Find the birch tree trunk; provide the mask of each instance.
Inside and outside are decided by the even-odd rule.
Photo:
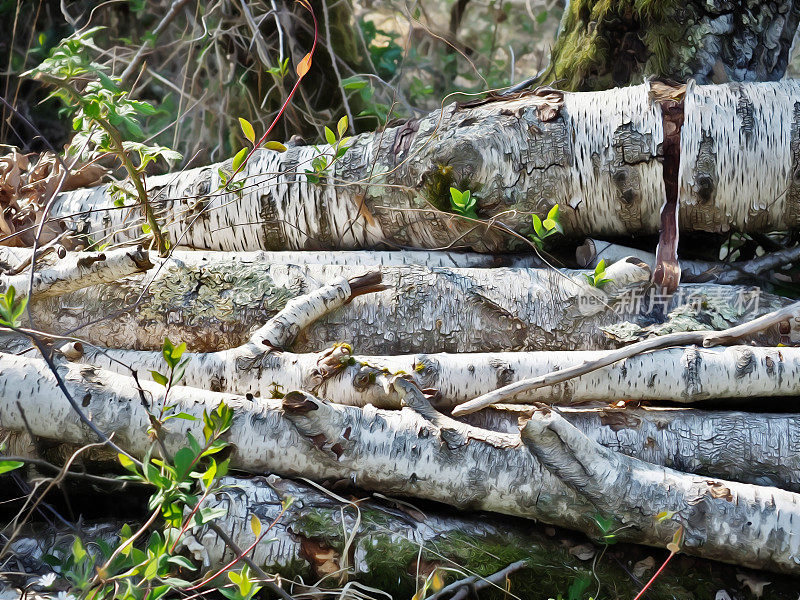
[[[627,492],[608,479],[588,471],[584,483],[554,452],[549,432],[555,415],[535,413],[520,436],[488,431],[460,423],[435,412],[414,385],[399,378],[393,382],[407,407],[396,412],[331,405],[302,392],[291,392],[279,402],[264,400],[257,403],[239,397],[174,387],[168,401],[176,410],[196,416],[224,400],[234,409],[233,425],[226,438],[233,446],[232,467],[252,471],[349,481],[364,489],[441,501],[463,509],[479,509],[540,520],[589,532],[596,531],[596,494],[616,499]],[[636,480],[636,510],[626,504],[606,515],[618,524],[617,539],[664,547],[679,529],[685,533],[684,552],[737,564],[781,572],[798,573],[796,557],[800,551],[800,496],[787,491],[683,474],[662,467],[648,466],[598,446],[570,425],[569,436],[562,435],[562,448],[583,455],[597,453],[600,466],[613,460],[632,467],[623,469],[626,477]],[[4,377],[0,385],[0,427],[16,430],[28,429],[35,435],[80,443],[95,438],[57,389],[56,381],[40,361],[4,355],[0,359]],[[151,442],[147,433],[149,417],[142,398],[154,409],[165,404],[163,387],[142,381],[143,397],[132,379],[65,364],[62,373],[71,396],[78,398],[96,428],[115,433],[115,442],[141,457]],[[179,432],[168,426],[163,439],[168,452],[175,452],[189,429],[199,436],[202,422],[181,422]],[[674,518],[660,521],[655,516],[663,510],[674,510]],[[23,397],[31,399],[21,411],[16,399]],[[542,446],[536,442],[537,427],[543,430]],[[588,485],[589,495],[581,491],[581,485]]]
[[[720,83],[728,81],[775,81],[782,78],[788,65],[794,35],[800,21],[800,4],[794,0],[783,0],[759,2],[708,0],[637,2],[630,0],[608,3],[591,0],[571,0],[563,14],[558,37],[548,67],[539,79],[543,84],[557,79],[564,90],[596,90],[635,83],[653,75],[683,82],[691,78],[701,83]]]
[[[312,146],[293,147],[283,154],[263,150],[255,155],[240,174],[244,187],[232,193],[221,190],[218,169],[231,164],[213,165],[147,180],[152,200],[175,243],[191,247],[233,251],[267,249],[430,248],[465,248],[485,252],[531,248],[524,238],[532,233],[531,214],[543,215],[556,203],[561,207],[561,220],[568,235],[627,235],[656,233],[665,193],[662,163],[663,117],[659,102],[651,100],[649,84],[602,92],[562,93],[551,90],[504,101],[485,101],[469,108],[452,104],[423,118],[354,139],[349,150],[319,184],[309,183],[305,174],[318,151]],[[800,154],[793,150],[800,126],[795,104],[800,100],[800,84],[794,81],[707,86],[689,84],[682,94],[685,121],[681,130],[679,192],[681,228],[708,231],[760,231],[797,228],[800,213],[794,173],[800,172]],[[141,238],[139,208],[115,208],[106,186],[63,193],[50,214],[97,240],[128,240]],[[449,186],[474,192],[480,222],[451,213]]]
[[[297,351],[317,351],[344,341],[354,346],[359,353],[460,352],[522,350],[606,349],[616,344],[601,329],[605,328],[621,339],[673,330],[725,328],[789,304],[789,300],[761,292],[756,288],[707,285],[685,285],[671,298],[649,289],[650,269],[641,263],[620,262],[606,272],[615,282],[599,290],[588,284],[583,272],[548,269],[459,269],[414,267],[384,267],[381,274],[389,290],[357,298],[304,330],[292,348]],[[329,282],[364,274],[366,268],[307,264],[263,264],[259,254],[175,253],[173,260],[158,262],[147,274],[33,303],[36,327],[55,334],[72,334],[108,348],[160,349],[165,336],[185,342],[194,352],[216,351],[244,344],[256,329],[283,308],[288,300]],[[800,339],[793,324],[791,333],[767,332],[757,340],[768,345]]]

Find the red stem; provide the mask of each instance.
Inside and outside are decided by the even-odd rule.
[[[651,578],[645,586],[633,600],[639,600],[644,594],[651,585],[657,578],[661,573],[667,565],[671,559],[676,553],[672,551],[670,554],[661,566]]]
[[[271,124],[263,135],[254,146],[245,159],[233,174],[229,180],[233,181],[236,175],[242,170],[254,153],[264,142],[281,117],[299,86],[305,73],[302,75],[298,76],[297,80],[275,118]],[[297,1],[311,13],[314,25],[314,37],[309,56],[313,57],[318,38],[318,25],[316,17],[310,4],[302,0]]]

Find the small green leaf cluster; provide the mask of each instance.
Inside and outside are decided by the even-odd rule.
[[[73,116],[72,125],[75,133],[68,152],[79,153],[83,160],[93,160],[108,154],[117,157],[136,191],[136,199],[142,208],[147,224],[144,233],[151,233],[163,256],[169,248],[169,242],[162,233],[150,206],[142,175],[148,165],[159,158],[171,163],[181,159],[181,154],[165,146],[149,145],[139,141],[145,137],[138,118],[155,115],[157,111],[151,104],[131,99],[127,91],[122,88],[120,79],[106,74],[107,68],[91,60],[90,49],[94,48],[93,35],[103,28],[95,27],[66,38],[52,49],[49,56],[36,67],[22,75],[36,78],[56,88],[50,97],[60,98],[65,106],[65,111]],[[125,194],[116,194],[115,205],[121,208],[125,203]]]
[[[230,571],[227,576],[234,585],[232,588],[222,587],[217,590],[230,600],[251,600],[263,587],[257,584],[258,579],[251,576],[249,568],[246,564],[239,572]]]
[[[138,118],[155,115],[157,111],[150,103],[131,99],[126,91],[120,87],[120,79],[106,74],[107,67],[92,61],[89,50],[94,44],[92,36],[103,28],[95,27],[66,38],[51,50],[50,56],[33,69],[22,75],[37,77],[58,88],[49,96],[61,99],[67,111],[73,114],[72,127],[76,134],[70,146],[71,151],[82,150],[82,159],[93,159],[107,153],[115,155],[125,153],[138,159],[132,166],[140,174],[152,162],[160,158],[170,163],[181,160],[181,154],[167,147],[123,140],[146,137]]]
[[[20,318],[25,310],[28,300],[27,296],[17,298],[15,287],[11,285],[4,295],[0,296],[0,325],[10,327],[18,327]]]
[[[606,545],[611,545],[617,543],[616,532],[613,528],[614,524],[613,520],[600,514],[595,514],[593,519],[600,530],[601,534],[600,542]]]
[[[191,432],[187,434],[188,446],[179,449],[172,460],[152,457],[152,446],[140,467],[128,456],[119,454],[119,462],[130,474],[119,479],[146,483],[156,488],[148,503],[150,511],[158,511],[164,522],[162,530],[152,530],[144,548],[134,544],[144,531],[133,532],[127,523],[120,530],[118,542],[112,545],[102,540],[93,541],[90,549],[76,536],[71,547],[45,556],[43,560],[70,584],[72,591],[86,599],[149,600],[162,598],[171,590],[188,588],[193,582],[184,578],[186,573],[197,569],[191,560],[175,552],[181,536],[189,529],[201,526],[225,514],[225,509],[201,506],[204,500],[215,488],[219,478],[228,472],[228,460],[217,463],[213,457],[228,445],[220,438],[230,427],[234,412],[222,402],[213,412],[204,411],[204,443],[200,443]],[[188,517],[183,516],[188,508]]]
[[[270,74],[282,80],[285,78],[289,71],[289,63],[290,59],[291,58],[287,57],[275,67],[266,68],[266,71]]]
[[[543,220],[538,216],[532,213],[533,232],[529,236],[536,247],[541,251],[544,247],[545,240],[556,233],[563,233],[563,228],[560,222],[559,204],[555,204],[548,213],[546,218]]]
[[[606,267],[605,260],[601,259],[596,266],[593,273],[585,275],[590,285],[597,288],[601,288],[614,280],[606,277]]]
[[[324,151],[314,145],[317,154],[312,160],[311,164],[312,168],[305,171],[307,180],[311,183],[319,183],[330,174],[330,169],[336,161],[342,158],[350,148],[348,144],[351,138],[344,135],[348,127],[348,120],[347,116],[343,116],[337,123],[337,133],[334,133],[329,127],[325,126],[324,133],[326,141],[332,149]]]
[[[232,170],[229,171],[223,168],[218,168],[218,173],[222,187],[230,191],[240,192],[244,185],[244,180],[231,181],[232,177],[243,168],[252,153],[258,145],[253,125],[246,119],[239,117],[239,122],[242,132],[246,139],[250,142],[252,149],[245,148],[241,148],[232,159]],[[273,150],[279,152],[284,152],[287,150],[286,146],[276,141],[268,141],[261,146],[269,150]]]
[[[450,201],[452,210],[456,213],[469,218],[478,219],[475,209],[477,201],[477,198],[473,196],[470,190],[461,191],[454,187],[450,187]]]
[[[187,358],[181,361],[181,358],[186,349],[186,343],[181,343],[176,347],[167,336],[162,344],[162,355],[168,367],[168,374],[163,374],[154,370],[150,371],[153,380],[168,388],[179,383],[183,377],[185,372],[185,368],[190,359]]]

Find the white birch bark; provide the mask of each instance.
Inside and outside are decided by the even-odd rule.
[[[686,328],[724,328],[786,305],[788,300],[759,292],[757,288],[685,285],[670,299],[647,290],[651,269],[638,263],[617,263],[606,274],[615,281],[600,292],[588,284],[583,272],[547,269],[457,269],[410,266],[382,267],[386,291],[359,297],[302,332],[292,349],[296,351],[315,351],[345,341],[363,354],[388,354],[420,352],[597,349],[616,345],[601,329],[616,325],[615,337],[643,334],[640,328],[654,323],[664,330]],[[160,263],[144,275],[37,302],[32,308],[37,327],[49,333],[74,335],[104,347],[159,350],[165,336],[187,343],[189,349],[204,353],[243,345],[255,329],[277,313],[290,299],[338,279],[363,275],[367,268],[330,265],[263,264],[257,255],[186,252]],[[784,340],[772,331],[758,340],[768,346],[798,338],[794,332]],[[674,311],[665,325],[660,313]]]
[[[354,355],[348,346],[338,346],[316,354],[270,353],[257,345],[248,345],[218,353],[190,354],[183,382],[189,386],[267,398],[278,390],[307,389],[332,402],[360,406],[370,403],[383,408],[400,408],[396,394],[384,385],[388,377],[403,373],[422,389],[435,391],[434,405],[444,411],[514,382],[600,360],[608,351],[507,352],[451,354],[443,353],[385,356]],[[709,400],[781,397],[787,410],[795,409],[794,396],[800,395],[800,348],[764,348],[741,345],[730,347],[699,348],[695,346],[665,349],[638,355],[555,385],[524,391],[504,402],[520,404],[540,402],[562,406],[590,402],[645,401],[690,404]],[[164,368],[160,352],[107,349],[84,347],[83,354],[70,359],[125,374],[135,369],[140,377],[149,378],[149,371]]]
[[[707,410],[657,407],[635,408],[631,406],[619,407],[606,405],[599,407],[559,407],[560,414],[590,439],[610,449],[655,465],[665,466],[684,472],[800,492],[800,420],[795,412],[743,412],[735,410]],[[514,405],[480,411],[459,419],[481,428],[510,433],[519,432],[519,418],[528,419],[536,409],[531,406]],[[779,402],[770,407],[775,410],[784,409]]]
[[[18,297],[29,295],[38,298],[57,296],[95,285],[110,283],[137,273],[143,273],[154,266],[149,259],[149,254],[139,248],[123,248],[104,252],[91,252],[73,253],[45,268],[35,270],[31,289],[31,275],[28,271],[13,275],[0,275],[0,292],[4,292],[13,286]],[[6,252],[4,259],[10,254]]]
[[[486,252],[528,247],[524,242],[499,230],[450,214],[449,185],[471,190],[478,199],[478,216],[496,219],[524,236],[532,232],[530,213],[541,215],[558,202],[567,235],[630,235],[656,232],[665,190],[659,152],[663,138],[661,113],[646,84],[601,92],[565,93],[562,102],[529,94],[514,100],[489,102],[471,109],[450,105],[427,116],[375,134],[360,135],[323,184],[309,184],[304,174],[317,152],[313,147],[294,147],[282,155],[267,150],[256,154],[241,174],[246,186],[239,192],[221,193],[217,164],[150,179],[147,185],[173,240],[186,246],[222,250],[295,249],[340,249],[386,247],[448,248],[458,246]],[[800,98],[800,82],[788,81],[687,87],[685,103],[686,121],[681,133],[680,226],[685,229],[712,231],[762,231],[797,227],[800,213],[794,180],[800,166],[795,140],[800,134],[800,115],[794,107]],[[51,214],[100,239],[140,239],[138,209],[115,209],[105,186],[62,194]]]
[[[462,508],[480,509],[535,519],[588,532],[596,531],[594,497],[587,499],[571,488],[575,478],[567,472],[568,486],[550,472],[552,459],[546,443],[541,444],[548,464],[545,469],[520,441],[520,436],[493,432],[462,424],[435,412],[414,385],[397,378],[394,384],[409,408],[389,412],[328,404],[304,392],[294,392],[278,401],[260,400],[257,404],[240,397],[175,387],[168,398],[177,410],[196,415],[224,400],[234,409],[234,421],[226,439],[233,445],[232,466],[249,471],[305,476],[314,479],[343,479],[368,490],[431,499]],[[698,506],[674,504],[675,496],[664,496],[656,478],[636,490],[653,519],[634,517],[615,508],[607,516],[622,521],[635,520],[636,528],[624,528],[617,532],[617,539],[663,547],[670,541],[679,521],[655,522],[655,513],[675,509],[686,534],[685,552],[746,566],[791,573],[799,572],[795,559],[800,551],[800,510],[798,496],[788,491],[668,472],[676,489],[696,488]],[[96,438],[75,414],[41,361],[5,355],[0,357],[0,427],[17,430],[29,427],[35,435],[75,443]],[[147,433],[149,418],[132,379],[67,364],[61,370],[70,391],[100,430],[114,432],[116,442],[141,457],[150,443]],[[203,422],[169,421],[163,438],[168,451],[175,452],[189,429],[199,436]],[[164,403],[162,387],[143,381],[145,397],[153,408]],[[626,490],[607,485],[601,492],[609,499],[626,494]],[[736,520],[730,527],[719,521],[727,514]],[[24,419],[16,401],[26,398]],[[529,436],[524,440],[534,451],[540,448]],[[655,503],[648,504],[647,490],[651,488]],[[730,497],[738,499],[738,506],[731,506]]]
[[[620,533],[626,528],[657,531],[659,536],[672,538],[679,533],[681,549],[690,552],[699,546],[709,550],[707,533],[714,532],[717,560],[728,561],[735,555],[738,564],[758,564],[766,557],[777,559],[776,548],[781,547],[779,560],[789,571],[797,569],[800,562],[800,539],[793,523],[800,506],[800,496],[776,489],[756,486],[732,486],[727,482],[694,476],[651,464],[610,450],[591,440],[552,410],[546,409],[534,414],[521,431],[523,441],[550,472],[601,512],[615,514]],[[663,520],[658,516],[665,511],[670,514]]]

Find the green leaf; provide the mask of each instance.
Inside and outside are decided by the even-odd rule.
[[[157,371],[151,370],[150,373],[153,380],[161,385],[166,387],[169,381],[167,377]]]
[[[188,447],[183,447],[176,452],[173,460],[177,473],[177,480],[184,480],[192,467],[196,457],[196,454]]]
[[[345,90],[359,90],[364,88],[368,86],[368,82],[364,81],[357,77],[350,77],[342,80],[342,84]]]
[[[266,149],[276,151],[281,153],[287,151],[287,147],[283,144],[279,142],[275,141],[268,141],[262,146]]]
[[[537,215],[533,214],[532,217],[532,221],[534,230],[537,236],[541,238],[545,236],[545,231],[543,227],[541,219]]]
[[[242,148],[235,156],[233,159],[232,167],[233,171],[237,171],[244,162],[248,154],[248,150],[246,148]]]
[[[325,138],[328,144],[333,146],[336,142],[336,136],[332,130],[329,127],[325,126],[324,129]]]
[[[337,131],[340,138],[342,137],[347,130],[348,126],[348,118],[346,114],[338,121],[337,126]]]
[[[255,134],[254,129],[252,125],[249,121],[245,119],[240,117],[239,122],[243,133],[247,140],[251,142],[251,144],[255,144]]]
[[[183,342],[176,347],[175,346],[171,352],[172,359],[177,363],[180,359],[186,349],[186,344],[187,343]]]
[[[25,464],[20,461],[10,461],[4,460],[0,462],[0,474],[3,474],[12,471],[21,467]]]
[[[168,558],[168,562],[189,570],[196,570],[197,567],[187,558],[183,556],[177,555]]]
[[[173,375],[173,382],[176,384],[182,380],[185,372],[186,367],[190,360],[190,357],[181,362],[174,368]]]
[[[209,507],[198,510],[195,514],[193,520],[194,526],[200,526],[211,521],[224,516],[228,514],[228,509],[221,507]]]
[[[76,564],[81,564],[87,555],[87,553],[79,537],[75,536],[72,546],[72,556]]]
[[[138,472],[135,464],[131,458],[121,453],[118,454],[118,459],[121,465],[126,469],[130,471],[138,474]]]
[[[604,272],[606,267],[604,259],[601,259],[596,266],[594,271],[595,275],[599,276],[600,275]]]

